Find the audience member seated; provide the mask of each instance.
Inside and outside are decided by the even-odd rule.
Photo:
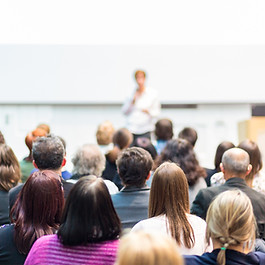
[[[9,190],[13,187],[17,185],[21,178],[21,175],[19,163],[13,151],[10,147],[5,144],[0,144],[0,225],[6,224],[10,222],[9,215]]]
[[[256,142],[246,139],[239,144],[238,147],[244,150],[248,153],[250,160],[250,164],[252,165],[252,169],[248,175],[246,177],[246,182],[249,187],[254,189],[255,190],[264,194],[265,194],[265,175],[261,173],[262,166],[262,162],[261,153],[259,148]],[[211,179],[212,186],[217,186],[225,183],[224,174],[221,172],[218,174],[213,175],[212,180]]]
[[[97,142],[100,148],[100,149],[104,155],[108,153],[113,147],[113,143],[112,141],[113,135],[115,131],[113,124],[109,121],[105,121],[99,125],[97,130],[96,135]]]
[[[33,165],[38,169],[42,171],[48,169],[53,171],[61,177],[61,171],[66,162],[65,155],[65,150],[63,145],[60,139],[56,136],[51,135],[47,137],[38,137],[33,143],[32,155],[33,157]],[[11,209],[19,193],[23,186],[23,183],[11,189],[9,193],[9,197],[10,209]],[[62,179],[62,181],[64,192],[64,197],[67,198],[70,190],[75,184],[69,183]]]
[[[42,237],[36,241],[30,251],[26,260],[25,265],[46,264],[62,264],[66,265],[83,264],[113,265],[115,261],[119,241],[118,240],[121,228],[119,219],[114,208],[107,188],[102,179],[95,176],[87,176],[81,178],[75,185],[67,198],[62,217],[62,221],[57,234]]]
[[[158,155],[160,155],[165,146],[166,146],[167,142],[173,138],[173,125],[171,120],[167,119],[161,119],[157,121],[155,125],[155,134],[156,140],[154,143],[154,145],[156,149]]]
[[[252,169],[245,179],[248,186],[259,192],[261,192],[265,195],[265,175],[261,173],[262,166],[263,166],[261,154],[260,150],[256,142],[246,139],[239,144],[238,147],[244,150],[249,154],[250,160],[250,164],[252,165]],[[212,186],[217,186],[225,183],[224,175],[221,171],[220,173],[213,175],[211,180]]]
[[[74,166],[73,170],[73,174],[71,178],[67,181],[76,184],[77,180],[83,176],[90,175],[94,175],[100,178],[105,167],[105,157],[102,153],[98,145],[92,144],[86,144],[77,150],[72,159],[73,166]],[[105,183],[109,190],[110,194],[114,194],[118,192],[118,188],[117,187],[114,183],[109,180],[104,180]]]
[[[265,233],[264,229],[265,225],[265,195],[254,190],[247,185],[245,180],[246,176],[250,173],[252,168],[249,157],[248,153],[242,149],[238,148],[231,148],[224,153],[222,159],[222,163],[219,165],[224,175],[226,182],[222,185],[215,187],[211,187],[201,190],[196,197],[194,201],[191,209],[191,213],[195,214],[200,217],[204,219],[206,218],[206,213],[211,202],[215,196],[224,191],[237,188],[246,193],[250,199],[252,203],[256,219],[259,229],[259,236],[263,237]]]
[[[18,198],[11,212],[11,217],[14,222],[10,225],[6,225],[0,228],[0,264],[23,264],[30,249],[35,240],[44,235],[54,234],[59,227],[62,210],[64,202],[63,192],[61,185],[60,177],[52,171],[47,170],[45,171],[39,171],[34,173],[29,177],[18,196]]]
[[[65,180],[70,179],[72,175],[70,172],[64,169],[65,167],[66,166],[62,167],[61,172],[62,178]],[[61,141],[64,147],[65,153],[65,157],[66,155],[66,143],[64,139],[62,137],[58,136],[57,136]],[[31,174],[36,171],[38,171],[37,167],[36,169],[35,167],[31,172]]]
[[[32,170],[34,169],[34,165],[32,163],[33,159],[32,154],[32,145],[33,143],[37,138],[38,137],[46,136],[47,134],[47,133],[44,129],[40,128],[36,128],[36,129],[28,133],[25,139],[25,142],[29,150],[29,155],[26,157],[21,161],[20,160],[20,165],[22,176],[22,182],[24,183],[30,175]]]
[[[223,153],[229,149],[235,147],[235,146],[232,142],[226,141],[224,141],[220,143],[217,148],[216,151],[214,162],[215,168],[213,169],[208,169],[206,168],[207,175],[206,180],[205,178],[208,187],[212,186],[211,185],[211,177],[215,174],[221,172],[220,165]]]
[[[105,155],[106,161],[106,165],[105,169],[102,174],[102,179],[107,179],[114,182],[119,189],[123,187],[120,180],[119,175],[118,177],[116,162],[117,158],[121,151],[129,147],[131,144],[133,140],[133,136],[131,132],[127,129],[125,128],[121,128],[114,133],[113,138],[113,142],[114,146],[112,150],[111,150]]]
[[[196,143],[198,138],[196,130],[190,127],[186,127],[180,131],[178,135],[178,138],[187,140],[190,144],[194,147]]]
[[[113,204],[120,218],[122,223],[123,229],[132,228],[138,221],[148,218],[148,205],[150,189],[146,184],[146,180],[150,177],[150,172],[153,165],[153,161],[150,154],[145,150],[141,148],[137,147],[132,147],[124,150],[119,156],[117,160],[117,166],[120,178],[124,186],[119,193],[112,195]]]
[[[122,237],[119,247],[118,252],[118,256],[115,265],[184,265],[183,260],[180,254],[176,243],[168,236],[163,234],[155,233],[149,233],[142,231],[138,231],[140,232],[130,233]]]
[[[244,150],[249,154],[250,158],[250,164],[252,165],[252,169],[250,173],[246,176],[246,182],[248,186],[253,188],[255,190],[264,194],[265,194],[265,177],[264,173],[262,174],[261,170],[263,165],[261,153],[257,143],[248,139],[243,141],[237,146],[240,148]]]
[[[189,186],[189,195],[190,207],[198,192],[203,188],[207,187],[205,180],[206,173],[204,169],[200,166],[195,154],[193,147],[187,140],[183,139],[175,139],[169,141],[164,149],[161,154],[156,161],[156,166],[158,166],[164,162],[169,161],[176,163],[184,172],[187,178]]]
[[[194,215],[189,214],[189,207],[188,184],[187,179],[183,171],[175,163],[165,162],[157,168],[154,174],[150,192],[149,209],[149,218],[138,223],[132,228],[132,232],[140,230],[153,231],[159,231],[172,236],[176,241],[180,248],[180,254],[195,254],[200,255],[207,251],[212,250],[211,246],[208,246],[205,238],[206,224],[204,220]]]
[[[245,193],[239,190],[231,190],[220,193],[211,204],[208,211],[206,220],[207,224],[207,238],[212,240],[214,251],[206,253],[201,256],[185,256],[186,265],[199,265],[203,264],[234,265],[238,264],[251,265],[265,264],[265,253],[259,252],[251,252],[255,239],[256,226],[251,201]]]

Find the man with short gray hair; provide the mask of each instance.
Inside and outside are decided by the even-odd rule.
[[[200,190],[195,199],[192,205],[191,209],[191,213],[196,215],[206,220],[206,214],[209,206],[211,202],[216,196],[224,191],[232,189],[239,189],[244,192],[245,192],[252,202],[254,214],[256,218],[257,223],[259,227],[260,236],[264,238],[265,232],[265,195],[254,190],[248,186],[245,181],[245,177],[249,174],[252,169],[252,166],[249,161],[250,161],[248,153],[242,149],[238,148],[231,148],[224,153],[222,159],[222,163],[220,164],[220,168],[224,175],[226,182],[222,185],[214,187],[210,187],[205,189]]]

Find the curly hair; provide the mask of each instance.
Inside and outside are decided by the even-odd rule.
[[[118,157],[117,161],[116,161],[119,174],[120,177],[122,181],[125,186],[135,186],[140,187],[144,186],[145,183],[149,173],[152,168],[153,164],[153,160],[151,156],[147,151],[142,148],[138,147],[132,147],[124,150]]]
[[[176,163],[184,172],[187,178],[189,186],[192,186],[197,182],[198,178],[207,176],[206,175],[206,173],[204,169],[200,166],[195,154],[193,147],[187,140],[183,139],[175,139],[169,141],[166,146],[162,152],[160,156],[158,156],[155,162],[156,168],[164,162],[168,161]]]

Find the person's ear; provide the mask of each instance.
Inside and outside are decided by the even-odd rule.
[[[151,171],[150,171],[146,179],[147,181],[151,176]]]
[[[38,169],[38,167],[35,162],[35,160],[33,160],[32,163],[35,168]]]
[[[224,171],[224,167],[222,163],[220,163],[220,168],[221,172],[223,172],[224,174],[225,169]]]
[[[246,176],[249,175],[252,169],[252,165],[250,164],[249,164],[247,169]]]
[[[65,166],[66,162],[66,158],[64,156],[61,167]]]

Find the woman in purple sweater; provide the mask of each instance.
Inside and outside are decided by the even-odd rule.
[[[118,238],[121,230],[120,221],[113,206],[112,201],[107,188],[103,180],[94,176],[87,176],[81,178],[72,189],[67,199],[63,213],[62,222],[56,235],[44,236],[35,242],[25,262],[26,265],[43,264],[100,264],[105,265],[114,264],[116,258],[116,254],[118,246]]]

